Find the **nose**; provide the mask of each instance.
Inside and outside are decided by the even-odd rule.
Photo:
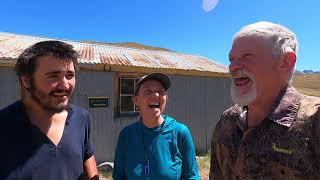
[[[236,60],[232,60],[230,63],[229,67],[229,71],[232,72],[243,69],[244,67],[244,66],[241,62]]]
[[[154,96],[159,97],[160,97],[160,93],[157,91],[152,91],[150,95],[154,97]]]
[[[70,82],[68,81],[71,81],[67,79],[66,76],[62,76],[60,79],[59,83],[58,84],[58,88],[62,90],[69,90],[70,86]]]

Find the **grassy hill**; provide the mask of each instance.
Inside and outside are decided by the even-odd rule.
[[[320,97],[320,74],[295,74],[293,78],[293,82],[292,83],[293,85],[300,93],[313,96],[317,96]]]

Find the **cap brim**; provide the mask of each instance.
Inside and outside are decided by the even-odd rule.
[[[142,77],[138,82],[136,85],[136,87],[138,87],[144,82],[147,80],[151,80],[152,79],[160,81],[166,91],[170,88],[171,84],[170,78],[165,74],[161,73],[153,73]]]

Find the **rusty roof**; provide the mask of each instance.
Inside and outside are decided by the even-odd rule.
[[[203,75],[226,76],[229,70],[225,66],[207,58],[197,55],[158,50],[150,50],[116,46],[116,45],[88,43],[65,40],[61,40],[74,46],[75,50],[77,50],[80,55],[79,62],[83,67],[102,67],[102,70],[132,72],[147,72],[160,71],[171,74]],[[0,62],[2,63],[13,64],[23,50],[37,42],[48,40],[58,40],[56,39],[48,38],[0,32]]]

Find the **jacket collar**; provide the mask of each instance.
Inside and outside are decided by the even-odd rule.
[[[281,91],[276,99],[273,103],[271,110],[267,118],[281,125],[288,127],[290,127],[294,121],[295,118],[297,114],[300,104],[301,96],[297,91],[295,88],[290,85],[289,85]]]

